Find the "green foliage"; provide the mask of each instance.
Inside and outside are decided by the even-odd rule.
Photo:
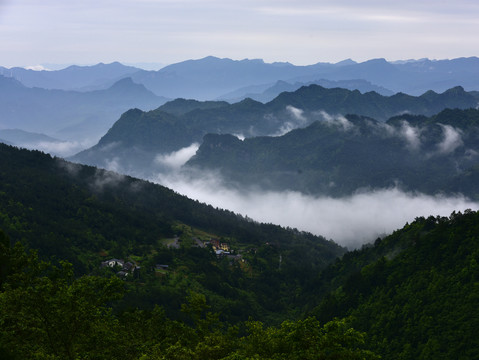
[[[312,244],[318,243],[322,253],[319,260],[324,265],[344,250],[335,244],[324,239],[270,225],[257,224],[229,211],[222,211],[189,199],[161,186],[111,172],[69,163],[38,152],[17,149],[1,144],[0,152],[0,225],[6,233],[46,255],[54,255],[69,260],[83,272],[88,265],[79,261],[78,256],[87,252],[108,251],[112,257],[122,257],[135,252],[143,255],[150,252],[160,239],[174,236],[173,228],[178,222],[222,236],[236,239],[240,243],[259,245],[273,240],[283,246],[290,247],[294,238]]]
[[[450,217],[419,218],[384,239],[349,253],[324,268],[342,250],[323,239],[294,230],[270,225],[261,225],[186,199],[160,187],[126,177],[114,178],[113,174],[86,167],[76,167],[74,176],[64,169],[68,164],[41,154],[1,146],[0,219],[7,232],[0,231],[0,350],[5,359],[74,359],[79,358],[106,359],[124,357],[135,359],[276,359],[340,358],[359,359],[377,358],[374,353],[389,359],[469,359],[478,357],[479,344],[474,331],[479,325],[479,212],[452,213]],[[168,233],[186,228],[183,236],[194,234],[196,227],[232,240],[243,252],[244,263],[217,258],[210,249],[181,246],[178,250],[158,246],[158,236],[148,237],[149,230]],[[98,270],[100,258],[95,252],[101,251],[132,253],[133,249],[142,266],[138,276],[125,281]],[[76,271],[58,255],[73,247],[76,261],[84,268]],[[41,260],[35,252],[24,252],[21,242],[30,246],[40,243],[43,259],[52,254],[49,261]],[[153,269],[157,261],[168,261],[169,270],[157,275]],[[95,271],[102,276],[83,275],[92,258]],[[109,240],[110,233],[118,237]]]
[[[346,320],[334,320],[322,326],[315,318],[309,317],[299,321],[286,321],[276,328],[264,328],[262,322],[250,321],[246,324],[248,334],[240,339],[239,349],[228,357],[227,359],[304,359],[378,359],[373,353],[363,348],[365,334],[356,331],[347,325]]]
[[[0,293],[0,323],[1,327],[0,346],[12,359],[39,358],[52,359],[74,359],[86,357],[93,359],[107,359],[115,356],[114,347],[108,346],[114,339],[114,329],[118,327],[117,321],[112,317],[111,309],[105,304],[122,297],[123,285],[120,279],[85,276],[75,279],[71,264],[61,261],[58,266],[39,260],[35,254],[19,255],[19,248],[5,252],[2,248],[2,257],[7,257],[11,263],[22,263],[22,266],[10,271]]]
[[[378,240],[374,246],[353,253],[334,264],[336,278],[329,280],[338,285],[313,312],[324,321],[335,316],[352,316],[352,324],[356,329],[368,332],[371,349],[389,359],[451,359],[469,359],[477,357],[479,344],[473,330],[479,326],[479,289],[478,285],[479,273],[479,213],[466,210],[465,214],[453,213],[450,218],[432,217],[420,218],[383,240]]]
[[[179,306],[190,290],[203,294],[214,312],[221,313],[222,320],[232,323],[246,320],[250,314],[270,324],[276,324],[289,317],[298,318],[304,301],[300,295],[302,286],[317,272],[345,250],[332,242],[310,234],[269,224],[259,224],[228,211],[222,211],[179,195],[163,187],[111,172],[73,164],[39,153],[0,145],[0,225],[10,237],[30,248],[37,249],[40,257],[65,259],[73,264],[77,275],[91,274],[111,276],[121,269],[99,268],[102,261],[111,258],[133,259],[142,268],[126,278],[125,283],[130,291],[114,308],[118,311],[137,308],[152,310],[156,304],[163,306],[167,316],[173,319],[184,319]],[[194,248],[191,237],[200,234],[206,240],[213,236],[230,243],[235,251],[242,252],[242,261],[217,257],[210,248]],[[183,239],[180,249],[168,248],[161,244],[163,239],[176,235]],[[154,271],[156,263],[169,265],[169,270],[161,272]],[[279,269],[280,255],[283,263]]]
[[[190,321],[181,322],[168,319],[162,309],[157,307],[150,311],[136,309],[115,315],[109,306],[110,302],[121,298],[123,293],[123,282],[116,277],[108,278],[93,276],[75,277],[71,264],[62,261],[57,265],[39,260],[35,253],[25,254],[17,244],[17,248],[2,247],[2,258],[22,266],[10,268],[0,292],[0,349],[4,359],[110,359],[124,357],[131,359],[255,359],[317,359],[376,359],[373,353],[364,348],[364,335],[354,330],[343,320],[335,320],[322,326],[313,318],[297,321],[285,321],[278,327],[265,327],[261,322],[250,320],[244,324],[246,334],[240,335],[241,323],[235,326],[227,325],[219,320],[219,314],[209,313],[205,295],[191,291],[181,308]]]

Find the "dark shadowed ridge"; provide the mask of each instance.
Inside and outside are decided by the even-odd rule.
[[[459,87],[452,89],[441,94],[430,92],[422,96],[416,97],[404,94],[398,94],[388,97],[372,92],[361,94],[358,90],[353,91],[337,88],[327,89],[317,85],[303,86],[294,92],[283,92],[271,102],[264,104],[248,98],[232,105],[222,102],[202,102],[178,99],[150,112],[142,112],[138,110],[124,114],[105,136],[94,147],[74,156],[72,160],[96,166],[105,167],[112,159],[116,159],[123,170],[138,174],[144,174],[145,169],[152,173],[156,171],[154,162],[156,155],[177,151],[194,143],[201,143],[203,136],[208,133],[233,134],[248,137],[282,134],[294,128],[304,127],[321,118],[321,111],[331,114],[356,114],[384,121],[393,116],[404,113],[419,114],[430,116],[442,110],[447,106],[462,108],[476,107],[477,99]]]
[[[471,181],[476,178],[479,161],[479,110],[447,109],[432,117],[409,115],[393,117],[385,124],[369,118],[354,115],[326,118],[315,122],[303,129],[297,129],[279,137],[261,137],[249,138],[242,141],[230,135],[206,135],[195,156],[188,161],[187,165],[207,171],[218,170],[228,182],[235,182],[245,186],[259,186],[266,190],[286,191],[291,190],[315,194],[339,196],[350,195],[362,188],[390,188],[398,185],[409,191],[417,191],[428,194],[447,193],[452,194],[460,192],[477,200],[479,188]]]

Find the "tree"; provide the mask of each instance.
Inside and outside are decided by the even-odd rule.
[[[316,318],[310,317],[303,320],[283,322],[279,328],[271,327],[264,328],[262,323],[257,321],[251,321],[247,323],[248,335],[240,339],[238,350],[231,354],[225,359],[285,359],[292,360],[323,359],[327,360],[342,359],[359,360],[378,359],[378,356],[364,348],[365,334],[357,331],[350,327],[345,319],[331,321],[322,326]]]
[[[74,278],[72,264],[63,261],[58,265],[39,260],[36,253],[19,253],[20,245],[9,250],[2,245],[2,258],[7,258],[10,264],[23,264],[16,269],[11,267],[0,294],[0,350],[9,349],[8,356],[12,359],[36,358],[41,359],[76,359],[80,357],[87,357],[91,359],[106,359],[114,357],[114,354],[120,351],[119,342],[115,334],[119,324],[112,315],[111,310],[107,305],[110,301],[121,298],[123,291],[123,285],[120,279],[89,276]]]

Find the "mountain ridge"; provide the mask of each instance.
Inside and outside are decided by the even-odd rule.
[[[123,65],[116,62],[111,64],[100,64],[85,67],[73,66],[63,70],[36,72],[19,68],[8,69],[0,67],[0,75],[13,76],[24,81],[27,86],[32,86],[70,90],[86,90],[103,89],[124,77],[132,77],[134,81],[143,84],[157,95],[169,98],[194,98],[198,100],[211,100],[244,87],[272,83],[282,80],[293,83],[297,82],[308,83],[322,79],[330,81],[342,81],[356,79],[368,81],[374,86],[418,96],[431,89],[437,92],[442,92],[454,86],[461,86],[468,90],[479,90],[477,86],[479,74],[478,69],[479,59],[475,57],[438,60],[421,59],[409,61],[389,62],[384,59],[373,59],[358,63],[346,60],[336,63],[318,63],[310,65],[299,66],[287,63],[266,63],[260,59],[251,59],[235,60],[209,56],[201,59],[188,60],[166,66],[159,70],[149,71]],[[99,75],[99,70],[106,72],[106,76]],[[66,78],[61,82],[62,75]]]
[[[399,186],[408,191],[417,191],[429,194],[461,192],[467,196],[477,199],[479,188],[470,182],[462,182],[461,178],[465,176],[475,176],[474,168],[479,162],[479,110],[474,109],[460,110],[447,109],[431,117],[406,115],[391,118],[385,123],[356,115],[336,116],[326,116],[304,128],[294,130],[280,137],[263,137],[247,138],[242,141],[231,135],[215,134],[206,135],[196,154],[186,163],[185,167],[198,168],[204,171],[219,170],[227,182],[237,182],[243,186],[259,186],[265,190],[292,191],[332,196],[350,195],[362,188],[378,189]]]
[[[397,94],[387,97],[371,92],[363,94],[356,90],[352,91],[338,88],[326,89],[317,85],[308,85],[291,93],[285,92],[266,104],[247,98],[237,103],[229,104],[222,102],[201,102],[189,100],[176,100],[150,112],[137,111],[124,113],[118,122],[93,147],[73,156],[72,160],[101,167],[108,166],[112,159],[125,171],[156,171],[155,155],[176,152],[195,143],[201,143],[204,135],[211,133],[223,134],[228,133],[248,138],[256,136],[281,135],[295,128],[307,126],[314,121],[323,117],[349,113],[367,116],[384,121],[393,116],[407,112],[431,116],[447,106],[463,108],[475,107],[478,101],[476,97],[466,92],[461,87],[439,94],[430,92],[422,96],[416,97],[404,94]],[[182,106],[186,106],[185,110],[179,110]],[[110,148],[110,144],[115,144],[115,148]],[[168,110],[173,113],[167,115]]]
[[[141,107],[147,110],[163,104],[167,100],[155,95],[141,84],[136,84],[129,78],[123,79],[104,90],[98,90],[86,92],[55,90],[49,90],[35,87],[29,88],[13,78],[8,78],[0,75],[0,128],[18,128],[25,131],[46,133],[51,136],[81,142],[86,139],[97,138],[109,128],[122,113],[132,107]]]

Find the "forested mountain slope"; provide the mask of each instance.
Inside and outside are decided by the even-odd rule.
[[[330,241],[297,231],[251,222],[230,212],[220,211],[178,195],[162,187],[114,173],[69,163],[40,153],[0,145],[0,227],[14,240],[36,249],[53,261],[45,264],[10,243],[0,230],[0,321],[0,349],[8,359],[24,358],[32,353],[68,358],[82,355],[100,359],[127,355],[133,359],[165,359],[181,354],[192,359],[277,358],[305,359],[328,358],[375,359],[374,353],[388,359],[469,359],[478,357],[479,344],[474,331],[479,325],[479,212],[452,213],[450,217],[422,217],[372,244],[348,253]],[[214,236],[231,245],[246,262],[237,262],[216,256],[210,249],[193,246],[196,241]],[[121,282],[113,269],[99,267],[101,261],[112,257],[122,257],[142,266]],[[166,246],[164,241],[174,233],[183,241],[178,249]],[[76,277],[71,268],[62,258],[76,262]],[[98,346],[98,337],[105,340]]]
[[[310,85],[290,93],[284,92],[266,105],[249,99],[230,105],[223,102],[202,102],[180,99],[166,104],[153,111],[145,112],[135,109],[127,111],[100,140],[98,144],[72,157],[74,161],[101,167],[108,167],[113,160],[123,172],[143,174],[147,171],[161,170],[155,160],[157,155],[174,152],[189,146],[194,143],[201,143],[203,136],[208,133],[221,134],[233,134],[245,137],[272,135],[282,135],[293,129],[306,126],[317,120],[326,119],[331,116],[351,114],[367,116],[384,121],[393,116],[404,113],[430,116],[448,107],[464,109],[477,106],[477,98],[458,87],[439,94],[430,91],[419,97],[398,94],[389,97],[370,92],[365,94],[344,89],[326,89],[317,85]]]
[[[479,356],[479,342],[474,330],[479,326],[479,213],[466,210],[464,214],[454,213],[449,217],[437,217],[419,218],[384,239],[379,239],[371,246],[348,253],[343,258],[321,273],[312,287],[315,293],[320,294],[327,289],[333,289],[312,312],[322,321],[338,317],[350,316],[353,326],[368,333],[371,348],[386,359],[473,359]]]
[[[316,272],[345,252],[344,248],[321,237],[291,229],[286,229],[270,224],[260,224],[228,211],[220,210],[187,198],[161,186],[115,173],[75,164],[34,151],[20,150],[0,143],[0,226],[11,238],[39,251],[42,256],[68,260],[73,263],[78,274],[99,273],[101,262],[112,258],[129,259],[141,265],[140,277],[145,285],[138,288],[125,299],[124,306],[141,306],[150,308],[155,304],[163,305],[170,313],[177,314],[182,300],[191,288],[205,293],[216,311],[220,310],[226,318],[247,320],[248,315],[256,314],[264,319],[284,318],[289,312],[297,313],[296,305],[303,301],[293,289],[300,289],[302,284]],[[215,238],[232,252],[233,257],[219,257],[206,245]],[[155,268],[157,264],[170,265],[163,281],[159,281]]]
[[[380,188],[399,186],[407,190],[419,191],[430,194],[460,192],[472,198],[478,198],[477,167],[479,163],[479,110],[474,109],[464,110],[443,110],[433,117],[405,115],[394,117],[383,123],[369,118],[351,115],[345,116],[327,117],[303,129],[297,129],[279,137],[263,137],[249,138],[242,141],[231,135],[207,135],[194,157],[186,165],[208,171],[219,169],[227,181],[247,185],[261,186],[265,189],[288,190],[337,196],[348,195],[359,189]]]

